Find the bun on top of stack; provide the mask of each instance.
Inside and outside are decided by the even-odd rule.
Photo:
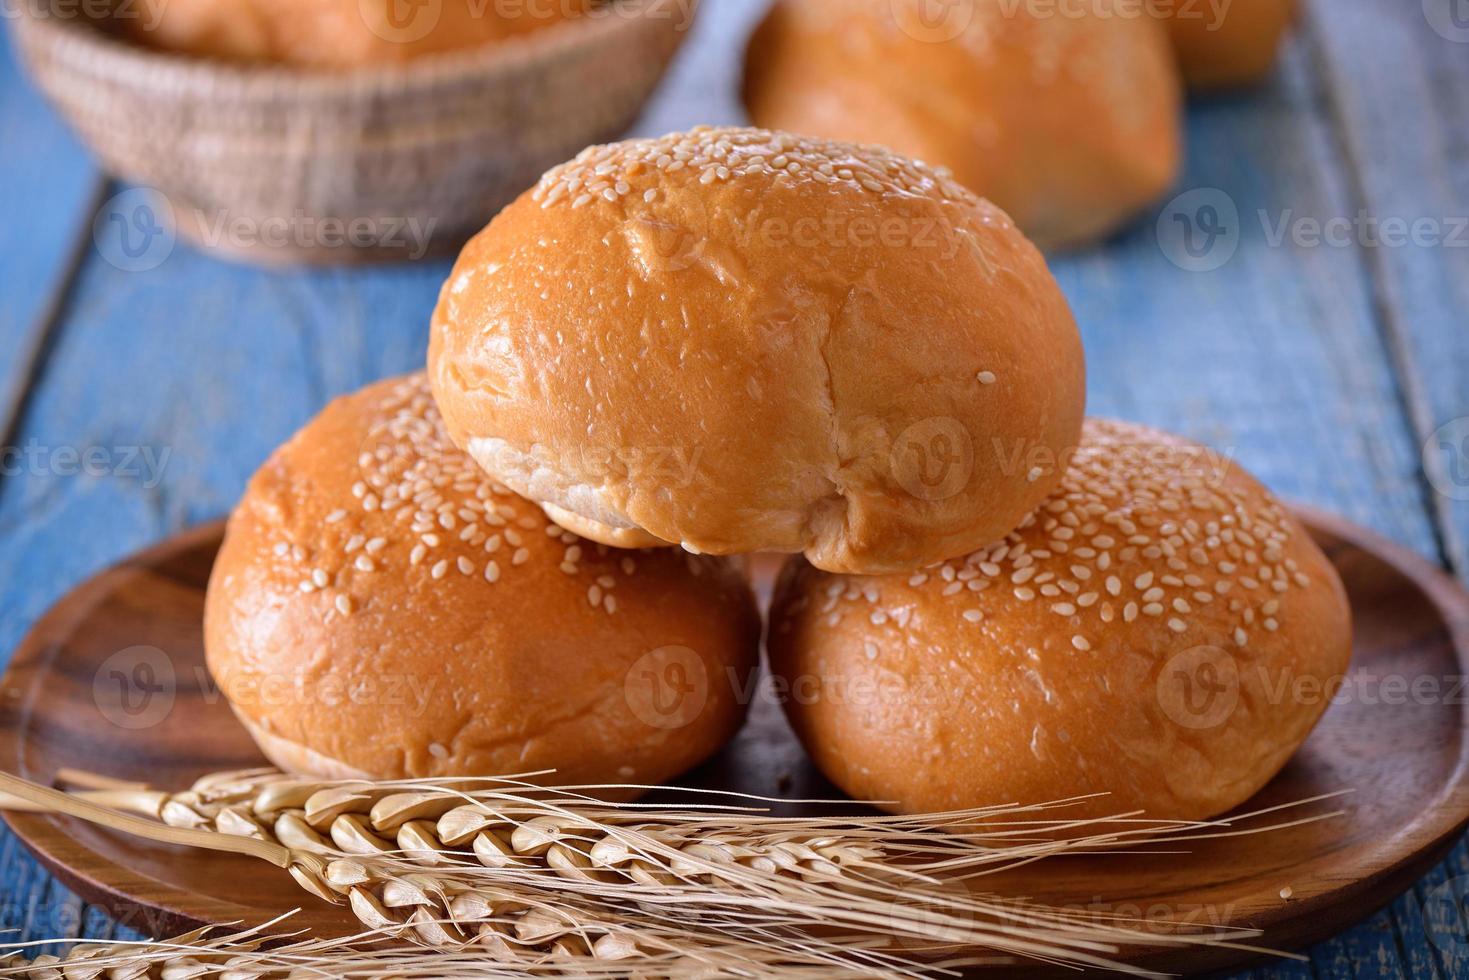
[[[1053,467],[1016,465],[1017,446],[1055,456],[1076,442],[1085,402],[1084,359],[1072,313],[1040,254],[1004,213],[939,170],[884,149],[752,129],[704,129],[592,148],[549,173],[466,246],[443,290],[429,341],[429,377],[451,436],[496,479],[544,507],[554,521],[591,539],[618,546],[678,545],[699,553],[802,552],[822,568],[861,574],[907,569],[972,549],[1007,532],[1044,498],[1060,475]]]

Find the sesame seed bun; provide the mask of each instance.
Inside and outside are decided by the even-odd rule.
[[[1257,83],[1270,74],[1283,38],[1296,17],[1296,0],[1231,0],[1220,14],[1209,4],[1178,4],[1165,10],[1168,29],[1185,80],[1189,87],[1198,90],[1217,90]]]
[[[1322,713],[1350,658],[1350,615],[1341,580],[1303,528],[1265,489],[1229,459],[1185,440],[1137,425],[1092,420],[1057,492],[1014,532],[988,547],[908,576],[861,578],[828,575],[795,558],[784,571],[772,606],[769,650],[791,721],[814,759],[833,781],[857,798],[891,801],[898,812],[927,812],[1000,803],[1037,803],[1093,793],[1109,794],[1078,809],[1098,816],[1140,809],[1157,818],[1204,818],[1231,809],[1258,791],[1300,746]]]
[[[204,625],[211,674],[268,758],[282,767],[319,776],[394,778],[508,774],[555,768],[554,782],[662,783],[710,755],[740,727],[744,710],[726,676],[744,677],[756,666],[760,621],[749,586],[730,561],[669,551],[621,552],[582,540],[550,523],[538,508],[495,484],[448,441],[422,374],[380,383],[334,402],[271,457],[254,478],[231,520],[209,584]]]
[[[749,43],[744,96],[752,120],[758,125],[816,136],[880,144],[953,170],[956,179],[1003,207],[1032,239],[1046,248],[1083,244],[1113,231],[1171,187],[1181,163],[1180,84],[1163,29],[1145,13],[1106,16],[1087,3],[1060,10],[1055,2],[1031,3],[1026,0],[955,0],[939,5],[923,0],[778,0]]]
[[[268,62],[332,70],[344,70],[402,62],[429,55],[496,42],[560,22],[588,10],[590,0],[543,0],[506,4],[485,0],[454,0],[395,7],[399,0],[137,0],[114,15],[118,27],[132,40],[151,47],[197,56],[237,61]]]
[[[1055,467],[1017,462],[1064,451],[1078,436],[1085,395],[1083,354],[1072,314],[1042,258],[1002,212],[933,169],[882,150],[745,129],[704,129],[594,148],[549,173],[466,247],[440,297],[429,348],[429,377],[452,437],[495,477],[589,538],[616,545],[675,544],[699,553],[804,552],[818,567],[863,574],[908,569],[972,549],[1012,528],[1055,484]]]

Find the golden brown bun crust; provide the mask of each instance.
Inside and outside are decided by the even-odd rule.
[[[589,7],[589,0],[518,0],[514,2],[459,0],[395,7],[399,0],[138,0],[129,16],[117,18],[124,32],[135,41],[156,48],[192,55],[236,61],[269,62],[321,69],[344,70],[405,61],[427,55],[483,45],[533,31],[581,14]]]
[[[1141,809],[1158,818],[1205,818],[1241,804],[1267,782],[1304,740],[1331,697],[1310,685],[1341,678],[1351,654],[1350,611],[1337,573],[1304,530],[1248,473],[1190,442],[1139,426],[1092,420],[1063,486],[1031,520],[998,544],[914,575],[867,578],[829,576],[794,558],[784,572],[773,603],[769,643],[773,672],[789,690],[787,713],[811,755],[834,782],[856,798],[896,801],[897,811],[926,812],[1003,803],[1036,803],[1104,791],[1110,795],[1085,806],[1095,816]]]
[[[908,569],[966,551],[1005,532],[1045,496],[1058,474],[1029,460],[1076,444],[1085,398],[1084,359],[1074,320],[1043,259],[1001,211],[932,170],[881,150],[739,129],[709,130],[590,149],[505,210],[466,247],[440,298],[430,341],[429,376],[453,439],[515,492],[587,518],[579,528],[633,528],[702,553],[805,552],[820,568],[866,572]]]
[[[1242,86],[1259,82],[1271,73],[1282,40],[1296,17],[1296,0],[1231,0],[1221,17],[1206,4],[1188,8],[1194,15],[1185,17],[1182,8],[1167,17],[1169,31],[1185,81],[1192,89],[1211,90]]]
[[[726,560],[682,555],[673,551],[622,553],[583,541],[550,524],[537,507],[494,486],[445,436],[422,374],[384,382],[334,402],[263,465],[233,516],[209,585],[205,627],[209,668],[239,716],[268,736],[260,741],[272,759],[324,776],[352,770],[380,778],[505,774],[557,768],[556,782],[662,782],[709,756],[735,732],[744,717],[725,669],[743,678],[756,665],[760,618],[741,572]],[[667,678],[702,685],[677,692],[651,689]]]
[[[1173,185],[1180,164],[1180,85],[1164,31],[1146,15],[1102,16],[1079,4],[1080,13],[1062,15],[1052,0],[963,0],[937,5],[916,0],[778,0],[748,46],[745,88],[747,108],[757,126],[882,145],[953,170],[958,180],[1003,207],[1026,234],[1045,247],[1083,244],[1115,229]]]

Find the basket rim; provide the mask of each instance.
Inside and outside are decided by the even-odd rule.
[[[17,37],[24,44],[42,46],[73,67],[84,63],[92,76],[104,80],[208,91],[242,97],[273,96],[287,87],[295,97],[351,98],[432,88],[465,80],[481,80],[512,74],[589,45],[614,41],[621,33],[654,25],[676,33],[692,30],[701,0],[611,0],[588,13],[529,33],[470,48],[430,54],[402,62],[337,71],[270,63],[241,63],[149,48],[107,34],[82,18],[44,15],[32,3],[21,4],[22,15],[15,22]]]

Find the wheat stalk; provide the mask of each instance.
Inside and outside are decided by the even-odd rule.
[[[32,980],[190,980],[207,977],[222,980],[298,980],[309,977],[377,980],[456,977],[465,980],[525,980],[575,978],[590,980],[694,980],[730,976],[775,980],[821,980],[835,976],[872,977],[892,975],[875,968],[834,971],[831,963],[798,950],[755,950],[714,939],[702,938],[690,952],[687,941],[665,936],[666,948],[637,955],[602,955],[555,950],[539,955],[522,954],[508,961],[472,947],[457,952],[418,946],[384,947],[381,934],[371,930],[355,936],[326,940],[268,941],[266,933],[285,918],[254,929],[227,935],[206,928],[166,941],[96,943],[75,941],[66,956],[39,955],[27,960],[25,954],[38,946],[54,944],[49,940],[0,947],[0,978],[23,977]],[[937,967],[944,973],[966,963],[956,961]]]
[[[268,770],[209,775],[184,793],[162,793],[130,785],[90,790],[71,799],[144,814],[163,823],[177,842],[206,846],[209,837],[248,841],[316,896],[346,905],[368,927],[429,945],[494,947],[504,957],[523,954],[648,956],[667,948],[641,940],[657,929],[736,937],[768,951],[799,943],[831,964],[904,972],[905,959],[891,955],[892,941],[923,951],[988,949],[1005,955],[1117,969],[1114,953],[1127,942],[1237,944],[1255,933],[1241,930],[1163,932],[1105,916],[1061,911],[954,890],[953,884],[994,869],[1047,856],[1230,832],[1219,824],[1045,819],[1052,806],[990,808],[921,817],[776,818],[752,808],[763,800],[712,793],[713,804],[679,810],[597,803],[575,789],[545,789],[514,779],[311,783]],[[639,928],[617,930],[586,925],[610,917]],[[36,803],[59,809],[55,790]],[[820,935],[833,930],[847,934],[837,941]]]

